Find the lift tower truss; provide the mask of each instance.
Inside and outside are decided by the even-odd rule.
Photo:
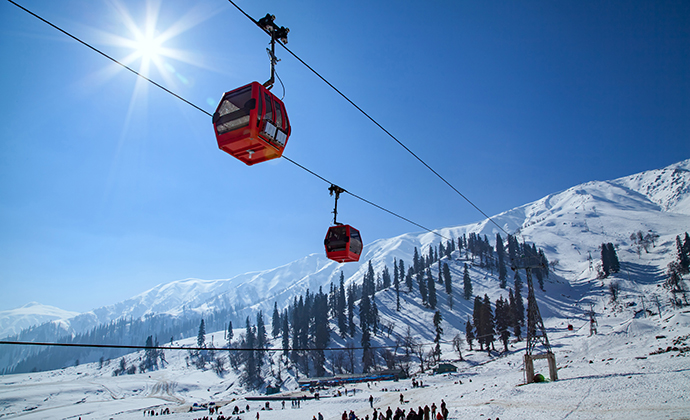
[[[539,359],[547,359],[549,366],[549,372],[552,382],[557,380],[557,372],[555,356],[552,351],[537,303],[533,285],[532,274],[532,269],[544,269],[546,266],[538,255],[523,255],[515,260],[511,261],[512,269],[515,270],[524,269],[526,273],[528,292],[527,325],[526,352],[524,357],[525,375],[525,383],[530,383],[534,382],[534,360]],[[540,343],[543,348],[544,352],[539,354],[535,354],[535,350]]]

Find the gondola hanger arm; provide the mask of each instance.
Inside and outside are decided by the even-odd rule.
[[[269,55],[271,70],[270,75],[270,79],[263,84],[266,89],[270,90],[274,84],[275,78],[275,65],[280,61],[275,54],[275,44],[276,40],[280,40],[284,44],[288,44],[287,35],[290,31],[289,28],[279,27],[274,22],[276,16],[268,14],[256,22],[258,26],[271,36],[270,47],[266,49]]]
[[[338,225],[342,224],[337,222],[337,203],[341,193],[347,192],[346,190],[334,184],[330,184],[332,185],[329,188],[329,192],[332,197],[335,193],[335,204],[333,212],[334,216],[334,217],[333,221],[334,225]]]

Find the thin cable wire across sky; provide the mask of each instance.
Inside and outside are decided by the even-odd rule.
[[[216,350],[217,351],[237,351],[241,352],[254,351],[279,352],[295,351],[300,352],[323,351],[341,351],[364,350],[365,348],[361,346],[357,347],[313,348],[263,348],[221,347],[209,347],[161,346],[124,345],[102,344],[72,343],[44,342],[3,341],[2,341],[0,341],[0,345],[20,345],[46,347],[98,348],[105,349],[149,350],[177,350],[200,351]],[[377,346],[370,346],[366,349],[376,350],[383,349],[396,349],[404,346],[399,345]],[[410,346],[429,346],[437,344],[435,343],[415,343]],[[442,339],[439,343],[448,344],[453,342]]]
[[[499,229],[507,235],[509,234],[489,216],[441,175],[390,132],[375,119],[360,107],[356,103],[343,93],[318,72],[298,56],[283,43],[279,40],[276,40],[284,49],[336,92],[391,138],[428,169],[442,181],[478,211]],[[268,34],[271,34],[257,24],[259,23],[243,10],[232,0],[227,0],[244,15]]]
[[[119,65],[152,84],[212,118],[212,114],[147,77],[121,62],[89,44],[22,6],[12,0],[8,0],[9,2],[38,19],[71,38],[115,63]],[[387,213],[447,240],[451,240],[439,233],[387,209],[351,192],[345,191],[350,195]],[[283,155],[283,158],[318,178],[332,185],[333,183],[302,165],[290,159]]]

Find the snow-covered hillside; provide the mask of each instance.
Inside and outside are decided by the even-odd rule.
[[[507,289],[500,288],[497,275],[456,251],[441,260],[449,265],[453,281],[452,303],[444,291],[438,291],[438,308],[443,318],[442,358],[457,365],[460,373],[432,376],[416,362],[410,370],[428,386],[412,389],[410,380],[354,385],[360,392],[352,396],[307,401],[288,415],[310,418],[320,412],[328,419],[338,419],[344,410],[372,415],[367,396],[372,395],[378,408],[400,407],[406,410],[446,400],[452,418],[542,418],[595,419],[642,418],[649,419],[686,418],[690,408],[687,356],[690,352],[690,311],[669,304],[670,292],[663,287],[666,265],[675,258],[675,236],[690,230],[688,160],[666,168],[609,181],[588,182],[497,215],[492,220],[507,231],[542,248],[553,265],[544,291],[536,290],[536,298],[557,360],[559,381],[554,383],[522,385],[524,342],[512,341],[508,353],[471,351],[463,342],[461,361],[450,344],[454,335],[464,336],[464,324],[473,309],[473,302],[462,297],[462,271],[467,263],[475,297],[487,295],[492,302],[507,295]],[[254,419],[260,403],[245,400],[244,396],[259,395],[281,369],[283,398],[302,396],[296,388],[294,364],[287,368],[279,361],[281,352],[275,352],[263,369],[264,387],[256,391],[244,389],[237,370],[229,368],[228,354],[220,354],[228,371],[222,374],[195,368],[185,350],[166,350],[167,365],[159,370],[115,377],[111,375],[123,359],[128,366],[140,364],[143,353],[134,353],[100,364],[90,363],[42,373],[7,375],[0,378],[0,417],[45,418],[139,418],[148,410],[171,409],[170,418],[193,419],[201,415],[188,412],[192,404],[215,402],[228,415],[229,407],[250,405],[251,412],[240,418]],[[126,301],[71,318],[69,326],[74,330],[125,316],[135,318],[161,312],[181,317],[229,307],[271,310],[274,301],[282,308],[296,296],[337,281],[342,269],[347,282],[360,282],[370,260],[377,274],[396,259],[410,263],[415,247],[423,254],[446,239],[430,233],[415,233],[369,243],[359,264],[338,265],[317,254],[266,272],[248,273],[231,279],[207,281],[191,279],[161,285]],[[373,346],[394,346],[408,330],[417,341],[431,348],[433,311],[423,305],[419,289],[403,290],[398,312],[395,291],[391,288],[376,292],[381,329],[372,339]],[[602,280],[596,275],[601,243],[615,243],[622,270]],[[490,221],[437,230],[447,239],[473,233],[488,237],[493,243],[496,233],[504,234]],[[332,374],[335,354],[352,343],[358,345],[362,336],[359,332],[352,338],[343,339],[332,333],[325,368]],[[639,231],[659,235],[654,244],[644,251],[631,242],[630,235]],[[273,401],[273,411],[260,411],[260,419],[285,419],[286,413]],[[226,344],[223,331],[205,335],[218,347]],[[598,334],[590,336],[589,310],[596,312]],[[171,343],[176,346],[195,346],[195,337]],[[615,283],[621,290],[614,302],[608,287]],[[437,264],[431,265],[432,276],[438,277]],[[329,396],[337,394],[337,388],[321,392]],[[270,345],[278,349],[282,345],[277,338]],[[537,371],[546,371],[546,366],[537,362]],[[403,392],[406,402],[399,404],[399,394]],[[360,350],[354,355],[359,369]]]
[[[654,293],[667,264],[673,257],[675,236],[690,230],[690,159],[662,169],[649,171],[610,181],[594,181],[582,184],[494,216],[493,221],[509,233],[517,233],[519,239],[534,243],[543,248],[549,260],[558,262],[546,287],[551,299],[562,294],[580,300],[596,273],[600,244],[610,242],[616,245],[625,270],[621,273],[624,289],[640,295]],[[251,312],[260,309],[269,314],[275,301],[282,309],[296,296],[323,288],[327,292],[331,282],[337,282],[342,270],[347,283],[360,283],[370,261],[377,274],[386,266],[392,267],[394,259],[410,262],[415,247],[424,255],[430,246],[436,246],[445,239],[438,235],[426,232],[406,234],[366,244],[360,263],[337,264],[320,254],[313,254],[281,267],[260,272],[248,273],[223,280],[207,280],[189,279],[162,284],[122,302],[93,310],[59,323],[57,330],[67,334],[84,332],[117,319],[128,318],[136,319],[153,314],[168,314],[178,317],[198,316],[223,308]],[[468,233],[486,234],[493,244],[496,233],[506,234],[489,221],[485,220],[475,224],[437,229],[441,236],[454,239]],[[659,238],[652,252],[639,254],[628,238],[636,231],[657,233]],[[474,269],[472,275],[477,284],[475,293],[487,293],[493,300],[502,292],[495,287],[495,277]],[[463,262],[450,261],[454,282],[459,280]],[[564,316],[560,301],[549,314]]]
[[[18,308],[4,311],[0,311],[0,338],[2,338],[19,333],[21,330],[50,321],[61,320],[65,320],[80,315],[76,312],[63,310],[55,307],[34,302],[30,302]]]
[[[310,392],[286,391],[277,396],[288,399],[283,410],[280,401],[270,401],[271,410],[262,410],[266,402],[245,399],[259,394],[242,389],[237,373],[231,372],[219,376],[211,370],[201,371],[185,363],[186,351],[166,351],[167,367],[156,371],[115,377],[111,374],[118,366],[117,360],[100,367],[95,363],[55,371],[4,376],[0,377],[0,417],[30,419],[61,418],[109,418],[115,420],[140,419],[152,410],[157,414],[164,410],[171,412],[164,417],[173,420],[190,420],[208,416],[208,410],[190,412],[194,404],[203,405],[213,402],[227,417],[236,405],[244,411],[249,404],[249,412],[240,415],[239,419],[254,420],[259,412],[259,420],[308,419],[321,413],[326,420],[339,420],[343,411],[353,411],[360,419],[373,414],[373,407],[383,412],[388,407],[408,410],[433,404],[439,407],[442,400],[447,403],[450,419],[568,419],[572,420],[645,419],[686,419],[690,410],[690,386],[687,356],[690,352],[690,314],[681,312],[636,319],[629,311],[608,314],[599,319],[599,335],[589,336],[587,325],[576,323],[574,331],[567,331],[564,320],[548,319],[546,323],[556,355],[559,369],[557,382],[523,385],[522,356],[524,352],[523,343],[514,343],[507,354],[489,356],[484,352],[464,350],[462,362],[447,344],[443,348],[444,358],[458,367],[458,372],[441,375],[419,372],[414,377],[425,386],[413,388],[411,379],[363,384],[320,390],[322,399],[314,400]],[[137,363],[144,355],[140,352],[125,357],[127,365]],[[298,408],[292,408],[290,398],[309,397]],[[174,345],[195,345],[194,338],[178,342]],[[546,372],[545,363],[536,363],[537,372]],[[374,398],[372,409],[367,401],[370,395]],[[216,343],[222,332],[206,335],[216,335]]]

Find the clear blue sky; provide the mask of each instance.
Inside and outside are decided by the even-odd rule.
[[[278,24],[291,28],[288,47],[362,107],[488,214],[495,214],[589,180],[611,179],[690,158],[690,3],[686,1],[495,2],[491,1],[237,1],[255,19],[273,13]],[[0,122],[0,310],[35,301],[81,312],[130,297],[159,283],[188,278],[216,279],[278,266],[320,251],[333,206],[326,184],[283,159],[248,167],[218,149],[209,117],[151,85],[5,1],[0,1]],[[224,92],[254,80],[268,80],[267,36],[224,0],[180,1],[18,0],[22,5],[131,66],[211,113]],[[476,222],[482,216],[280,47],[278,71],[286,87],[285,101],[293,129],[285,155],[350,191],[432,229]],[[420,229],[346,195],[339,203],[340,220],[358,227],[366,242]],[[153,61],[143,58],[134,33],[147,33],[147,15],[151,34],[163,40]],[[273,91],[282,96],[279,83]]]

